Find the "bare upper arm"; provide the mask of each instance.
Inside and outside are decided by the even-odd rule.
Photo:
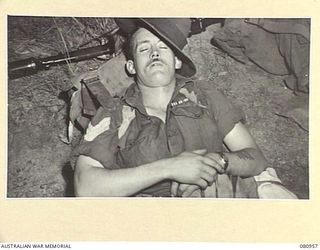
[[[230,132],[225,136],[224,141],[225,145],[227,146],[230,151],[237,151],[246,148],[255,148],[259,149],[254,139],[247,128],[242,122],[238,122]]]
[[[95,167],[104,168],[104,166],[98,161],[88,156],[80,155],[77,160],[76,167],[75,171],[79,171],[84,170],[91,167]]]
[[[80,155],[77,160],[75,169],[74,178],[74,187],[75,195],[78,196],[89,196],[87,192],[88,190],[87,188],[83,188],[83,184],[81,183],[86,183],[89,181],[90,183],[90,179],[88,179],[88,175],[92,171],[89,171],[95,169],[100,168],[98,169],[104,168],[102,164],[98,161],[90,157],[82,155]]]

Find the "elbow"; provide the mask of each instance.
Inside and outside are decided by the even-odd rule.
[[[97,175],[96,175],[95,171],[101,169],[88,169],[84,168],[84,169],[79,168],[78,170],[76,167],[74,177],[74,191],[75,197],[104,197],[115,196],[111,191],[111,190],[108,185],[106,185],[100,186],[96,184],[100,181],[96,179]]]
[[[256,166],[254,176],[261,174],[268,166],[268,163],[266,159],[263,155],[262,152],[261,154],[258,158],[259,160],[257,165]]]
[[[84,182],[85,181],[81,181],[81,174],[79,172],[75,171],[74,180],[74,191],[75,197],[89,197],[90,195],[88,191],[88,186],[87,188]]]
[[[254,148],[249,148],[245,150],[249,153],[252,158],[252,160],[249,164],[250,166],[251,172],[250,176],[255,176],[259,175],[268,167],[268,163],[266,159],[260,149]]]
[[[257,176],[261,174],[267,167],[264,165],[260,165],[254,169],[256,170],[254,171],[252,176]]]
[[[80,164],[78,164],[75,169],[74,176],[74,191],[75,197],[90,197],[95,196],[93,188],[92,183],[90,176],[90,168],[84,167]]]
[[[84,190],[78,187],[77,189],[75,186],[75,192],[74,190],[75,196],[76,197],[88,197],[88,196]]]
[[[86,190],[83,186],[80,185],[82,184],[75,184],[74,187],[74,191],[75,197],[88,197],[90,196]]]
[[[80,156],[76,164],[74,174],[74,193],[75,197],[88,197],[97,196],[95,193],[95,189],[93,183],[95,183],[96,174],[94,168],[91,163],[92,159],[89,158],[84,156]]]

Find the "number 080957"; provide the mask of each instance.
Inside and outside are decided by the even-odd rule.
[[[308,249],[313,248],[317,248],[318,246],[318,244],[300,244],[300,248],[307,248]]]

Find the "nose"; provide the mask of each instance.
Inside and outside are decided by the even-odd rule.
[[[153,47],[151,53],[151,58],[153,59],[161,57],[160,56],[159,52],[157,48]]]

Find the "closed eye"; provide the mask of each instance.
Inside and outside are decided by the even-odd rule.
[[[148,41],[143,41],[137,45],[137,51],[140,52],[145,52],[149,50],[151,46]]]
[[[161,41],[160,41],[158,45],[159,48],[162,49],[168,49],[168,46],[166,44]]]
[[[140,49],[139,47],[139,52],[144,52],[148,50],[150,48],[146,47],[141,47]]]

